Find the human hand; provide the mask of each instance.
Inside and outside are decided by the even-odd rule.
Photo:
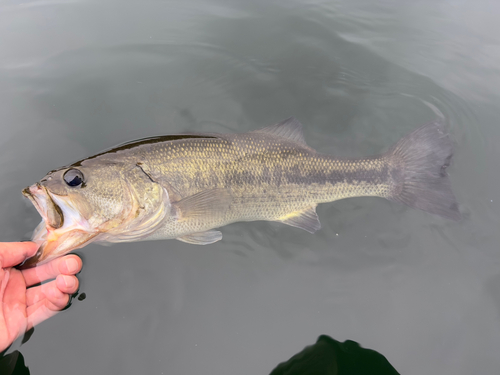
[[[77,255],[69,255],[55,259],[38,267],[22,270],[12,268],[37,252],[38,245],[32,242],[0,243],[0,352],[9,347],[16,338],[34,326],[54,315],[68,304],[70,295],[75,293],[78,289],[79,282],[75,275],[82,269],[82,260]],[[45,284],[31,287],[39,283],[51,279],[55,279]]]

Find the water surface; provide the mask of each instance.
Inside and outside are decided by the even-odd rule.
[[[0,140],[0,240],[11,241],[27,238],[40,219],[34,208],[22,199],[21,189],[43,177],[46,172],[125,141],[154,135],[184,132],[243,132],[269,125],[293,115],[303,123],[307,144],[322,152],[351,157],[378,153],[421,124],[440,117],[447,119],[456,150],[453,165],[448,169],[464,220],[456,223],[377,198],[357,198],[318,206],[323,229],[314,235],[278,223],[238,223],[222,228],[223,241],[202,248],[173,240],[106,247],[91,245],[80,251],[84,260],[80,291],[88,297],[36,328],[30,340],[20,348],[32,374],[265,374],[324,334],[341,341],[349,339],[383,354],[403,374],[445,374],[496,373],[500,367],[500,281],[498,169],[500,50],[497,16],[500,8],[495,2],[443,1],[402,2],[386,1],[237,1],[212,0],[183,2],[44,1],[4,2],[0,5],[0,109],[2,136]]]

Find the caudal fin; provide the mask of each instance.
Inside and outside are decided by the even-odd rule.
[[[459,220],[461,216],[456,199],[451,189],[450,182],[446,172],[453,154],[452,143],[442,123],[435,121],[422,126],[402,139],[388,151],[388,155],[391,159],[391,164],[396,165],[401,168],[398,172],[399,177],[396,182],[395,194],[389,199],[453,220]]]

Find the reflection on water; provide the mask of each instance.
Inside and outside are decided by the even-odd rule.
[[[364,375],[368,374],[373,375],[397,375],[398,373],[391,365],[384,356],[372,350],[362,348],[358,343],[349,340],[342,343],[335,340],[325,335],[320,336],[315,344],[307,347],[287,361],[279,364],[269,375]],[[5,357],[0,359],[0,368],[2,375],[23,374],[30,374],[29,370],[25,365],[23,356],[19,351],[15,351]]]
[[[375,375],[397,375],[398,373],[391,365],[384,356],[372,350],[362,348],[358,343],[349,340],[342,343],[337,341],[326,335],[320,336],[315,344],[307,347],[287,361],[279,365],[272,371],[270,375],[358,375],[366,374]]]

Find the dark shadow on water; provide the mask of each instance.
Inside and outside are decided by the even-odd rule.
[[[23,355],[19,351],[15,351],[7,355],[0,358],[0,374],[5,375],[29,375],[30,373],[29,369],[25,364]]]
[[[279,364],[269,375],[363,375],[367,374],[374,375],[397,375],[399,374],[383,355],[373,350],[363,348],[356,342],[349,340],[342,342],[337,341],[326,335],[321,335],[314,345],[308,346],[285,362]],[[16,351],[0,359],[0,373],[3,375],[19,375],[30,374],[28,367],[25,364],[23,355],[18,351]]]
[[[326,335],[320,336],[315,344],[307,347],[287,361],[280,364],[272,371],[270,375],[359,375],[363,374],[378,375],[397,375],[398,373],[383,355],[373,350],[363,348],[356,342],[349,340],[342,342],[337,341]]]

